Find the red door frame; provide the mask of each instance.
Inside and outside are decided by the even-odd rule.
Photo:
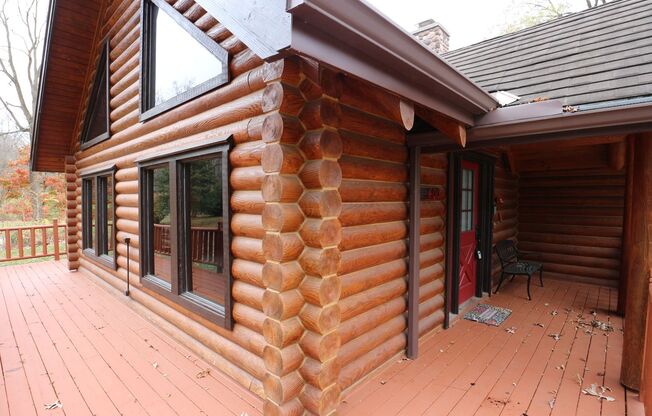
[[[461,217],[459,207],[461,203],[461,182],[462,165],[464,161],[478,162],[479,170],[477,181],[478,198],[477,203],[478,211],[477,224],[479,228],[479,248],[482,254],[482,258],[478,263],[476,271],[476,296],[481,296],[485,292],[490,293],[490,282],[492,251],[494,199],[493,195],[495,158],[489,155],[470,151],[449,153],[449,166],[447,224],[446,293],[445,318],[444,327],[448,329],[450,322],[450,313],[459,314],[459,277],[460,269]]]
[[[461,181],[459,185],[462,198],[460,204],[457,209],[460,211],[460,232],[459,257],[460,263],[458,285],[458,304],[462,304],[471,298],[476,295],[478,283],[478,261],[477,254],[479,243],[478,239],[479,235],[479,213],[480,163],[463,159],[461,166]]]

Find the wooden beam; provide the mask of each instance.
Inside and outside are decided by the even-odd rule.
[[[430,125],[438,130],[446,136],[462,147],[466,147],[467,136],[466,131],[466,127],[461,123],[451,118],[431,110],[425,108],[421,106],[416,106],[416,115],[417,115]]]
[[[509,165],[509,169],[511,173],[516,174],[518,173],[517,167],[517,163],[515,155],[513,151],[508,151],[507,150],[506,155]]]
[[[624,143],[625,139],[625,135],[619,135],[613,136],[590,137],[573,139],[555,140],[546,141],[534,143],[510,146],[512,151],[520,153],[529,153],[543,150],[558,149],[564,149],[576,147],[597,145],[619,143]]]
[[[649,162],[652,158],[652,135],[648,134],[637,137],[635,145],[635,153],[633,171],[633,187],[636,191],[628,196],[627,204],[631,206],[631,218],[628,224],[631,228],[628,235],[629,239],[623,243],[627,248],[628,254],[624,261],[627,266],[628,273],[622,277],[627,279],[627,289],[625,311],[624,336],[621,375],[621,383],[628,388],[638,391],[640,387],[643,359],[648,301],[648,271],[650,267],[650,263],[648,246],[650,243],[648,234],[650,205],[650,192],[652,192],[652,166]]]
[[[372,114],[391,120],[400,124],[408,131],[412,129],[414,125],[415,115],[415,109],[413,104],[388,91],[352,76],[347,76],[340,72],[324,69],[321,74],[322,87],[325,93],[330,96],[337,99],[343,104],[348,105]]]
[[[609,161],[610,167],[614,169],[619,171],[624,169],[626,165],[627,149],[627,144],[623,141],[618,142],[609,144]]]

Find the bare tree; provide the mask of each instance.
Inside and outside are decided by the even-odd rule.
[[[6,81],[6,87],[0,84],[0,117],[6,119],[7,123],[0,124],[0,140],[4,142],[4,146],[9,145],[7,140],[18,140],[24,144],[29,142],[29,137],[34,121],[34,103],[37,96],[41,62],[40,56],[44,30],[44,23],[41,17],[40,0],[0,0],[0,80]],[[32,207],[34,218],[38,220],[42,219],[42,202],[41,198],[43,183],[47,175],[31,172],[30,177]]]

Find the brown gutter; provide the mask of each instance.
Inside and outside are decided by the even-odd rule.
[[[652,103],[634,105],[571,113],[554,113],[553,107],[547,108],[542,108],[544,114],[549,110],[552,113],[536,117],[511,119],[501,116],[493,120],[501,119],[505,121],[488,124],[479,124],[484,121],[492,119],[486,116],[478,118],[476,127],[469,129],[467,135],[467,149],[480,148],[492,146],[539,142],[563,139],[569,139],[594,136],[631,134],[652,131]],[[439,133],[434,131],[430,132],[412,134],[408,136],[408,145],[426,147],[426,151],[440,151],[459,150],[459,147],[453,144]]]
[[[434,54],[411,35],[392,22],[364,1],[338,0],[288,0],[288,11],[293,17],[291,51],[312,57],[396,93],[409,100],[445,114],[468,125],[474,125],[473,115],[480,115],[497,107],[497,102],[486,92],[439,57]]]
[[[469,142],[476,144],[481,144],[498,140],[518,141],[528,137],[543,139],[547,137],[557,138],[586,136],[597,133],[604,134],[626,134],[650,130],[652,123],[652,103],[634,105],[572,113],[565,113],[534,118],[478,126],[469,130]]]

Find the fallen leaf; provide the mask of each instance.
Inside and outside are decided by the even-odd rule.
[[[561,336],[560,334],[549,334],[548,336],[556,340],[556,341],[560,340]]]
[[[543,328],[546,326],[544,324],[540,323],[536,323],[533,325]]]
[[[44,405],[45,410],[52,410],[63,407],[62,403],[59,400],[55,401],[55,402],[47,404]]]
[[[578,374],[580,373],[576,373],[577,380],[579,385],[581,386],[583,383],[583,378]]]
[[[155,362],[152,364],[155,369],[158,368],[158,364],[159,363]]]
[[[385,385],[387,382],[385,380],[381,380],[380,383],[381,385]]]
[[[511,328],[507,328],[505,331],[511,334],[515,334],[516,328],[517,327],[509,327]]]
[[[557,310],[553,310],[551,313],[552,316],[554,316],[558,315],[558,311]]]
[[[605,400],[608,402],[616,401],[614,397],[604,395],[606,388],[603,386],[600,387],[600,391],[598,391],[598,388],[596,384],[590,384],[592,385],[588,388],[581,389],[583,394],[588,395],[596,397],[600,400]]]
[[[196,378],[204,378],[208,375],[210,374],[210,369],[206,369],[201,371],[196,374]]]
[[[548,403],[551,409],[553,409],[555,404],[555,399],[550,399]]]

